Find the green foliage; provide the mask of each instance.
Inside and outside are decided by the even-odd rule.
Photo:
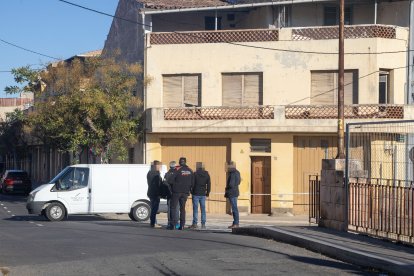
[[[6,114],[6,120],[0,124],[0,144],[1,146],[0,151],[4,154],[15,154],[19,151],[24,151],[24,147],[26,146],[26,139],[25,135],[24,128],[25,119],[22,111],[18,109],[14,111]]]
[[[32,135],[41,139],[45,144],[63,151],[79,152],[83,148],[88,148],[105,162],[114,157],[124,160],[127,158],[127,146],[136,142],[138,135],[138,128],[139,116],[130,116],[132,110],[138,111],[141,105],[140,100],[132,95],[137,86],[137,80],[142,70],[138,64],[130,64],[115,62],[115,58],[88,58],[86,59],[76,59],[51,65],[45,71],[39,72],[26,67],[13,70],[16,82],[23,86],[5,88],[9,92],[30,90],[35,92],[35,103],[33,111],[28,114],[26,124]]]

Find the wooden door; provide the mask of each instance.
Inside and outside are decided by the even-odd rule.
[[[333,158],[336,156],[336,150],[337,138],[333,136],[294,136],[294,180],[293,211],[295,215],[308,214],[309,206],[309,176],[312,175],[321,174],[322,163],[322,159]]]
[[[162,150],[162,162],[168,165],[169,162],[173,160],[177,162],[180,157],[186,157],[188,166],[195,171],[196,166],[196,162],[203,162],[207,171],[209,172],[211,180],[211,192],[206,204],[206,208],[208,213],[226,214],[226,200],[224,197],[224,193],[226,181],[225,163],[230,160],[230,139],[211,139],[205,138],[201,139],[175,139],[169,138],[161,140]],[[192,204],[191,200],[188,200],[186,210],[192,210]]]
[[[252,157],[252,184],[251,209],[251,213],[256,214],[262,214],[269,213],[270,215],[271,209],[271,161],[270,157]]]

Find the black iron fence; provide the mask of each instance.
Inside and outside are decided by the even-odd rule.
[[[309,222],[318,224],[319,223],[320,215],[320,176],[318,175],[310,175],[309,178]]]
[[[355,231],[399,241],[413,243],[414,235],[414,186],[413,182],[400,180],[396,181],[392,179],[379,179],[351,178],[348,183],[349,191],[349,200],[348,217],[349,229]]]

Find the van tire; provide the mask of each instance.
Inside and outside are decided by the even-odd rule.
[[[131,209],[131,211],[130,216],[132,220],[139,222],[141,222],[149,220],[151,211],[151,207],[146,203],[145,202],[141,202]]]
[[[55,202],[50,204],[49,204],[46,208],[44,212],[45,217],[50,221],[59,221],[63,220],[66,214],[66,212],[65,208],[62,204]]]

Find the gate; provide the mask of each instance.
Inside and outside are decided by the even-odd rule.
[[[320,215],[320,179],[319,175],[310,175],[309,178],[309,222],[318,224],[319,223]]]
[[[346,172],[346,182],[348,186],[348,226],[349,230],[398,241],[414,243],[414,136],[414,121],[391,121],[388,122],[352,123],[347,125]]]

